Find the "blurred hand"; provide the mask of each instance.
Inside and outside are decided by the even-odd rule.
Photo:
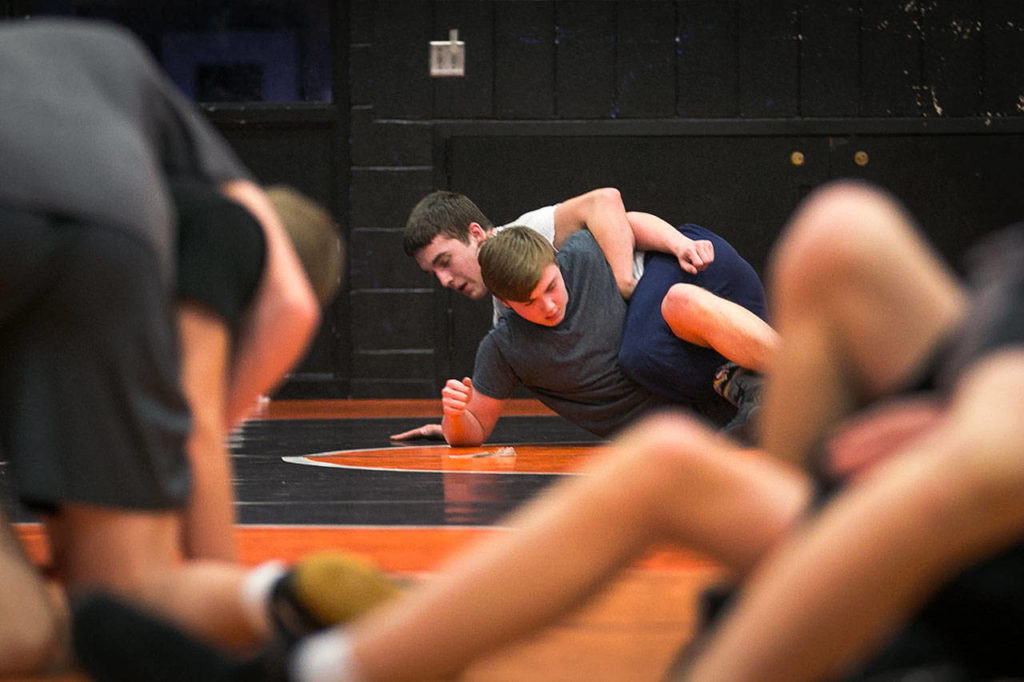
[[[861,473],[937,425],[943,414],[940,403],[936,399],[918,397],[885,403],[856,416],[841,426],[827,441],[830,473],[841,478],[851,477]]]

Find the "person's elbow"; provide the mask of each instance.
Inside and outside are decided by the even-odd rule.
[[[289,324],[296,333],[306,338],[311,337],[321,323],[322,312],[316,297],[311,288],[307,287],[295,287],[282,299],[281,306],[285,317],[289,320]]]
[[[446,434],[445,439],[449,446],[454,447],[472,447],[482,445],[484,439],[479,437],[475,437],[464,434],[456,434],[450,435]]]
[[[617,188],[611,187],[603,187],[591,191],[592,206],[594,210],[599,211],[616,210],[624,212],[625,210],[622,198],[621,193]]]
[[[478,428],[473,425],[468,425],[462,420],[453,419],[446,415],[442,420],[442,433],[449,446],[456,447],[472,447],[481,445],[489,435],[489,430]]]

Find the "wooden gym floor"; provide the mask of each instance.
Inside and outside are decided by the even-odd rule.
[[[388,572],[414,579],[432,573],[450,555],[494,534],[512,532],[501,524],[507,514],[561,477],[575,474],[593,454],[597,440],[528,399],[514,401],[487,444],[478,448],[453,448],[422,440],[393,445],[387,436],[441,418],[440,401],[337,401],[276,401],[268,404],[232,436],[231,447],[238,500],[239,537],[243,560],[250,565],[275,557],[291,561],[318,549],[341,549],[366,556]],[[716,566],[701,557],[675,548],[655,548],[583,609],[542,632],[476,663],[463,678],[472,681],[617,681],[640,682],[660,680],[693,631],[696,594],[720,575]],[[18,531],[34,561],[44,562],[47,549],[39,528],[26,515],[17,515]]]

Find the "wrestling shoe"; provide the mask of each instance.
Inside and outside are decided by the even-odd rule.
[[[321,552],[303,559],[277,581],[272,590],[270,601],[270,611],[275,630],[285,646],[290,647],[301,638],[335,625],[349,622],[399,594],[400,586],[373,565],[354,556],[336,552]]]
[[[714,390],[737,408],[737,413],[730,422],[721,430],[748,445],[755,444],[757,437],[756,418],[760,410],[762,397],[763,377],[760,373],[740,366],[731,361],[718,368],[713,384]]]
[[[713,390],[739,409],[745,403],[753,402],[760,403],[763,380],[763,376],[759,373],[740,366],[732,362],[728,362],[717,369],[713,384]]]

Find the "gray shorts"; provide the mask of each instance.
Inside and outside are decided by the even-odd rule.
[[[0,436],[17,494],[28,507],[51,512],[68,502],[141,510],[180,509],[189,493],[190,476],[183,446],[190,426],[188,408],[180,387],[180,369],[172,295],[160,281],[157,257],[151,246],[122,231],[53,216],[0,208]]]

